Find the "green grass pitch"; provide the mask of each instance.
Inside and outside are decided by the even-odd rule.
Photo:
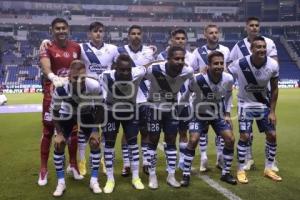
[[[279,200],[283,199],[288,200],[299,199],[300,193],[300,172],[299,168],[300,164],[300,125],[299,120],[300,108],[299,104],[300,100],[300,89],[281,89],[279,93],[279,98],[277,106],[277,113],[278,153],[277,158],[280,170],[279,174],[283,177],[283,181],[279,183],[274,182],[262,176],[264,163],[264,134],[259,134],[255,126],[254,147],[254,157],[256,162],[257,170],[248,172],[249,184],[243,185],[231,186],[220,181],[220,172],[214,168],[215,157],[214,142],[214,134],[210,131],[209,138],[209,148],[208,152],[209,160],[209,164],[212,170],[206,174],[215,181],[241,198],[247,200],[257,200],[261,199],[268,200]],[[37,184],[39,165],[39,143],[41,136],[41,113],[27,113],[25,114],[0,114],[0,156],[1,160],[0,169],[0,200],[17,199],[15,200],[53,199],[52,194],[56,186],[55,168],[51,156],[48,163],[49,173],[48,185],[40,188]],[[88,174],[83,181],[75,181],[68,177],[66,179],[67,187],[67,191],[61,199],[118,199],[124,200],[128,199],[132,200],[137,199],[205,199],[209,200],[226,199],[223,195],[195,176],[192,177],[190,187],[177,189],[170,188],[166,183],[165,162],[164,155],[159,151],[158,173],[159,181],[159,189],[154,191],[147,188],[148,181],[146,176],[140,173],[142,180],[146,187],[144,191],[137,191],[132,188],[131,183],[131,178],[124,178],[120,176],[121,168],[121,162],[120,137],[118,137],[115,168],[116,187],[113,193],[108,195],[103,193],[99,195],[95,195],[88,189],[89,179]],[[16,104],[41,103],[41,94],[13,94],[8,96],[8,104]],[[197,150],[196,158],[193,165],[197,173],[199,166],[199,155]],[[106,179],[102,172],[100,172],[100,186],[103,187]],[[237,120],[233,119],[235,135],[238,136],[237,131]],[[235,156],[233,170],[234,175],[236,171],[236,156]],[[176,172],[179,181],[181,176],[180,170]],[[236,113],[236,108],[234,108],[232,114]]]

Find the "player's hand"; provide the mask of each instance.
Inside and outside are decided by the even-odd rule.
[[[149,45],[149,46],[153,51],[153,53],[154,55],[157,51],[157,47],[154,45]]]
[[[46,39],[44,40],[43,40],[41,44],[39,49],[41,53],[41,51],[43,51],[47,50],[51,45],[52,47],[52,42],[50,40]]]
[[[69,78],[63,77],[59,77],[53,73],[49,73],[48,75],[48,79],[52,82],[55,87],[61,87],[65,84],[67,83],[68,79]]]
[[[268,119],[269,123],[274,124],[272,125],[276,125],[276,117],[275,112],[270,112],[268,116]]]

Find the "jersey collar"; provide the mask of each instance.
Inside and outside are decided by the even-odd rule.
[[[140,52],[138,51],[142,51],[143,45],[142,45],[136,50],[132,49],[132,48],[129,44],[128,46],[130,50],[131,51],[135,53]]]
[[[100,50],[104,45],[104,41],[99,48],[97,47],[90,41],[90,43],[89,41],[90,45],[98,50]]]

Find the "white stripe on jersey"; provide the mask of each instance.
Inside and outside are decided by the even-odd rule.
[[[258,69],[254,67],[250,60],[250,55],[245,57],[245,58],[250,67],[250,69],[255,78],[257,82],[257,85],[249,84],[246,79],[240,67],[240,60],[243,60],[244,58],[234,61],[228,68],[230,72],[237,79],[239,88],[238,97],[239,102],[238,103],[239,106],[248,107],[266,107],[266,105],[262,103],[258,102],[258,101],[253,94],[255,92],[261,93],[265,99],[268,97],[268,84],[271,78],[279,77],[279,67],[277,61],[271,58],[272,57],[267,57],[266,64],[262,67]]]
[[[184,66],[181,73],[178,76],[174,77],[170,77],[170,76],[166,74],[166,70],[165,65],[168,61],[163,61],[161,62],[155,63],[149,66],[147,70],[146,78],[150,81],[150,88],[148,100],[157,108],[162,109],[164,108],[159,107],[164,103],[170,102],[171,103],[176,103],[178,102],[177,97],[180,90],[185,81],[193,77],[193,69],[190,67]],[[164,109],[170,109],[172,105],[167,105]]]
[[[193,52],[194,57],[195,55],[196,61],[196,69],[194,69],[198,71],[198,70],[202,71],[207,65],[207,61],[203,60],[202,56],[199,53],[199,48],[204,48],[205,50],[203,56],[205,56],[207,57],[210,52],[214,51],[218,51],[222,53],[223,53],[224,57],[224,63],[226,67],[226,63],[229,63],[230,59],[229,61],[230,52],[229,48],[220,44],[219,44],[216,49],[214,49],[212,50],[207,47],[207,45],[204,45],[201,47],[196,48]]]
[[[100,74],[104,71],[110,69],[112,65],[114,60],[114,56],[115,56],[117,52],[117,48],[116,46],[111,44],[103,43],[103,46],[99,49],[95,47],[89,42],[85,43],[80,44],[81,50],[81,59],[84,63],[86,67],[86,71],[87,75],[95,77]],[[87,55],[91,54],[95,56],[95,57],[96,58],[92,59]],[[84,45],[87,45],[87,50],[84,49]]]
[[[267,50],[266,55],[271,57],[276,56],[277,56],[277,49],[275,44],[274,41],[269,38],[263,36],[266,42],[267,48]],[[230,61],[234,61],[238,59],[243,58],[244,56],[239,46],[238,45],[238,41],[233,48],[230,53],[230,57],[229,59]],[[243,39],[245,46],[246,47],[242,46],[242,48],[246,48],[248,51],[249,55],[252,54],[250,47],[251,47],[251,43],[249,42],[247,37]]]
[[[125,53],[129,55],[133,61],[136,67],[137,66],[143,66],[148,64],[153,61],[154,61],[154,54],[153,50],[149,47],[144,45],[142,46],[141,50],[140,50],[136,52],[132,51],[128,44],[117,48],[119,49],[122,47],[124,47],[126,51]],[[144,89],[146,88],[140,87],[139,86],[137,97],[137,103],[142,103],[147,102],[147,99],[149,87],[149,83],[147,80],[143,80],[143,81],[147,88],[147,90]],[[115,62],[120,53],[118,50],[117,53],[114,58]]]
[[[233,83],[234,85],[234,80],[231,74],[224,72],[223,72],[221,80],[217,83],[212,82],[209,77],[208,74],[199,74],[193,77],[194,78],[190,81],[189,88],[189,92],[193,92],[194,93],[193,100],[193,108],[197,110],[198,106],[196,106],[200,104],[203,106],[199,106],[199,108],[200,109],[196,112],[204,114],[213,113],[215,112],[212,110],[211,104],[205,106],[205,102],[212,103],[216,103],[219,107],[219,109],[224,107],[225,106],[226,111],[230,113],[231,104],[230,102],[230,105],[224,105],[223,99],[229,94],[230,95],[232,91]],[[198,80],[202,85],[203,81],[205,81],[203,86],[199,86]]]
[[[105,71],[100,77],[100,81],[102,82],[103,96],[105,100],[106,98],[106,103],[108,107],[108,109],[112,109],[112,106],[117,103],[125,103],[136,104],[137,98],[138,89],[141,81],[144,77],[146,73],[146,68],[143,66],[133,67],[131,72],[132,76],[132,80],[127,82],[121,81],[116,80],[115,75],[116,70],[111,70]],[[128,108],[125,105],[124,108]],[[120,108],[120,106],[117,107]]]

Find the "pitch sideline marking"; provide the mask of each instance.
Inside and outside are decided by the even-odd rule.
[[[223,187],[218,183],[212,179],[207,175],[200,175],[199,173],[195,173],[196,177],[200,178],[202,180],[206,183],[211,187],[218,191],[220,193],[228,199],[231,200],[243,200],[235,194],[229,190]],[[162,151],[164,151],[163,145],[160,142],[158,145],[158,149]]]

